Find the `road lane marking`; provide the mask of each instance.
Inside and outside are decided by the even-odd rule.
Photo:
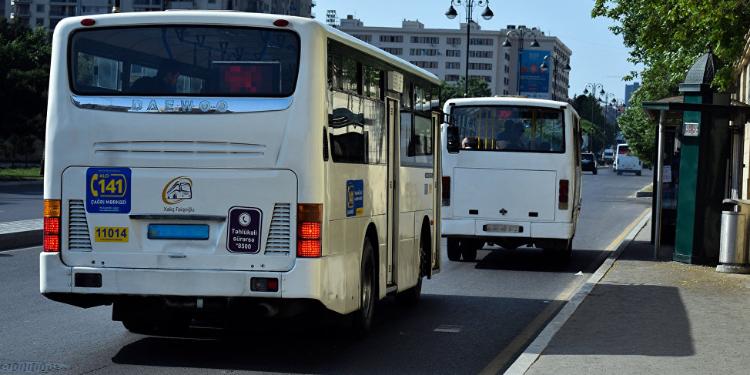
[[[434,329],[434,332],[453,333],[460,333],[462,327],[461,326],[453,325],[441,325]]]
[[[617,236],[605,249],[600,256],[589,265],[587,269],[603,258],[607,258],[588,280],[575,281],[571,283],[550,302],[546,301],[547,305],[543,311],[539,314],[481,371],[479,375],[497,374],[520,352],[519,357],[508,368],[505,374],[523,374],[533,364],[555,334],[573,313],[583,299],[593,287],[607,272],[616,258],[614,256],[619,254],[615,251],[622,245],[624,240],[632,235],[631,241],[645,224],[650,209],[646,209]],[[537,353],[527,353],[532,346]],[[533,339],[533,341],[524,349],[527,343]],[[539,346],[542,350],[537,350]],[[566,314],[562,315],[564,310]],[[581,293],[585,290],[585,294]]]

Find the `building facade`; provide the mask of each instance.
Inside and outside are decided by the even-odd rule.
[[[236,10],[241,11],[280,14],[308,17],[312,17],[313,0],[120,0],[120,12],[149,11],[156,11],[170,9]],[[115,0],[0,0],[4,2],[6,17],[27,23],[32,27],[44,27],[52,30],[61,19],[69,16],[107,13],[111,12]]]
[[[493,95],[519,95],[567,100],[569,88],[569,63],[572,51],[556,37],[547,35],[538,29],[512,25],[500,30],[483,30],[473,22],[470,37],[469,76],[482,79],[488,83]],[[462,23],[459,29],[439,29],[427,28],[419,21],[403,20],[401,28],[365,26],[362,21],[351,16],[340,20],[339,29],[431,72],[449,83],[455,83],[465,75],[466,53],[466,24]],[[535,39],[539,47],[530,46]],[[506,38],[511,46],[503,46]]]
[[[746,35],[746,44],[742,55],[735,67],[735,78],[736,76],[735,90],[733,94],[733,99],[742,103],[750,105],[750,30]],[[740,198],[745,199],[750,199],[750,127],[748,127],[748,123],[743,124],[744,134],[742,157],[743,163],[742,172],[741,193]]]
[[[625,87],[625,97],[624,95],[625,101],[625,106],[629,106],[630,99],[633,93],[640,87],[640,82],[636,82],[632,84],[627,84]]]

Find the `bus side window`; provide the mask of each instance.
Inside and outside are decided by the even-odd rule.
[[[432,90],[428,89],[427,90],[420,86],[414,84],[414,112],[413,121],[404,124],[402,115],[401,134],[401,145],[402,165],[425,166],[432,166],[433,144],[433,130],[431,114],[432,100]]]

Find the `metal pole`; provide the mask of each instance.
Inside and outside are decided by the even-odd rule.
[[[654,260],[658,259],[661,242],[662,210],[663,184],[663,159],[664,137],[664,123],[667,112],[661,109],[659,119],[657,153],[657,175],[655,191],[656,193],[656,207],[654,239],[654,252],[653,256]]]
[[[731,199],[739,199],[740,179],[741,164],[742,164],[740,153],[740,141],[741,141],[739,129],[735,124],[736,121],[730,120],[729,125],[732,136],[732,168],[731,172],[732,176],[731,185]]]
[[[467,40],[466,51],[465,82],[465,89],[464,96],[467,97],[469,96],[469,62],[470,40],[470,31],[472,19],[472,14],[473,0],[468,0],[466,5],[467,13],[466,18],[467,16]]]

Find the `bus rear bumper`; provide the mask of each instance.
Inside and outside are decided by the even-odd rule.
[[[547,222],[543,223],[537,222],[495,221],[467,219],[443,219],[441,225],[442,237],[465,237],[488,238],[496,237],[501,238],[516,237],[514,238],[541,239],[569,239],[573,237],[575,226],[569,222]],[[523,229],[519,233],[493,231],[491,225],[502,225],[519,226]]]
[[[335,297],[343,294],[324,293],[323,276],[327,258],[305,259],[296,259],[294,268],[285,272],[259,271],[187,270],[143,269],[91,267],[71,267],[63,264],[58,253],[41,253],[40,258],[40,292],[51,299],[82,307],[89,307],[108,304],[122,296],[164,296],[209,297],[281,299],[307,299],[320,301],[330,310],[342,313],[349,312],[342,301]],[[278,292],[263,292],[251,290],[251,278],[276,278],[278,282]]]

